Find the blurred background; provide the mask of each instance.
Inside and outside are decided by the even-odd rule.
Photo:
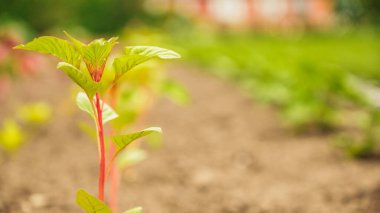
[[[118,36],[120,43],[114,53],[127,45],[151,45],[172,49],[183,55],[181,60],[165,62],[157,60],[139,67],[127,74],[119,93],[116,110],[121,116],[115,123],[123,132],[150,126],[161,126],[165,132],[162,139],[152,138],[127,150],[120,159],[120,210],[142,205],[145,212],[163,213],[176,212],[186,213],[203,212],[227,213],[282,212],[380,212],[380,26],[380,2],[375,0],[57,0],[0,0],[0,212],[8,213],[33,212],[80,212],[74,201],[76,188],[85,188],[94,193],[97,179],[97,151],[94,142],[91,120],[75,107],[75,95],[80,90],[55,68],[57,60],[51,57],[12,49],[16,45],[27,42],[38,36],[51,35],[64,38],[63,30],[87,42],[95,38]]]

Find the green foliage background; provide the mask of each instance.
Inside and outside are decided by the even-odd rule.
[[[68,26],[81,26],[94,33],[111,33],[123,28],[126,22],[134,18],[141,18],[147,15],[142,11],[142,5],[143,1],[135,0],[10,0],[0,0],[0,20],[14,20],[24,22],[24,23],[37,31],[44,31],[58,26],[64,28]]]
[[[101,34],[108,33],[113,33],[124,27],[126,23],[136,20],[155,25],[160,26],[163,17],[159,17],[151,15],[145,12],[143,6],[145,0],[10,0],[0,0],[0,21],[10,20],[14,20],[23,22],[38,32],[44,31],[58,26],[62,28],[69,26],[80,26],[93,33]],[[379,24],[380,10],[380,1],[374,0],[334,0],[336,10],[344,20],[348,20],[353,23],[366,23]]]

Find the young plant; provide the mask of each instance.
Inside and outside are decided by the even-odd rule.
[[[119,84],[113,87],[112,91],[109,96],[109,102],[112,108],[118,112],[119,118],[114,121],[110,127],[110,131],[117,134],[124,131],[124,129],[134,129],[144,125],[146,116],[153,106],[155,100],[159,97],[165,97],[178,104],[186,104],[189,98],[186,90],[177,83],[168,79],[161,67],[154,63],[147,63],[137,68],[126,76],[125,81],[121,80]],[[144,150],[137,143],[132,146],[129,146],[118,158],[114,167],[110,168],[109,183],[109,198],[108,196],[109,205],[113,210],[117,209],[118,203],[118,190],[120,182],[120,175],[122,171],[128,170],[141,161],[145,159],[146,155]],[[159,140],[155,137],[148,137],[151,146],[159,146]],[[109,145],[109,154],[113,155],[116,150],[113,143]]]
[[[77,204],[85,211],[89,213],[109,213],[113,211],[105,204],[105,194],[106,172],[111,169],[115,158],[132,142],[140,138],[153,133],[161,133],[160,127],[151,127],[138,132],[120,135],[112,135],[112,141],[115,147],[115,151],[113,155],[108,157],[109,164],[106,166],[106,156],[105,131],[104,124],[113,120],[119,115],[107,104],[102,99],[108,92],[112,92],[114,87],[117,87],[120,79],[129,71],[138,65],[154,58],[169,59],[181,58],[179,54],[170,50],[157,47],[147,46],[133,46],[125,47],[124,52],[113,60],[111,68],[107,68],[107,61],[112,49],[117,43],[117,36],[107,40],[103,39],[97,39],[86,45],[65,32],[69,40],[64,40],[56,37],[48,36],[39,37],[30,42],[25,45],[18,45],[15,49],[29,50],[52,55],[57,57],[63,61],[58,63],[57,68],[61,70],[84,91],[77,95],[77,104],[80,109],[86,112],[93,118],[97,131],[99,162],[98,197],[94,197],[82,189],[77,192]],[[113,77],[108,81],[102,77],[105,72],[112,72]],[[125,213],[136,213],[141,212],[141,207],[126,211]]]

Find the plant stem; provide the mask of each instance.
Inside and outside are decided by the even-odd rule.
[[[110,183],[109,200],[109,204],[111,209],[115,212],[117,212],[118,203],[119,185],[119,172],[115,166],[110,164]],[[117,85],[115,85],[111,88],[110,95],[110,103],[113,108],[116,108],[117,102],[117,89],[118,89]],[[110,156],[114,156],[116,152],[116,148],[114,143],[110,143],[109,146],[109,152]],[[111,129],[111,131],[116,131],[113,129]]]
[[[118,203],[119,185],[119,172],[115,167],[115,165],[110,165],[111,169],[110,172],[109,199],[109,205],[113,212],[117,212],[118,207]],[[110,145],[110,154],[113,155],[116,153],[116,148],[114,144],[112,142]]]
[[[100,152],[99,173],[98,192],[98,196],[99,200],[104,201],[104,196],[105,176],[105,152],[104,133],[103,122],[102,113],[103,111],[99,93],[96,93],[95,105],[96,107],[97,114],[98,132],[99,146]]]

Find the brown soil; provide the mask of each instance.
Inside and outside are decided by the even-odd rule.
[[[143,205],[145,213],[241,213],[274,212],[327,213],[380,212],[380,165],[378,160],[358,161],[347,159],[330,145],[328,137],[315,135],[299,137],[290,134],[281,126],[274,110],[268,107],[255,104],[240,91],[229,84],[210,76],[190,70],[178,68],[172,73],[174,77],[183,83],[189,90],[194,102],[186,107],[180,107],[166,100],[159,101],[150,117],[149,126],[160,126],[164,129],[165,143],[160,149],[149,151],[149,157],[132,171],[127,172],[121,188],[122,209]],[[33,100],[40,98],[49,100],[60,111],[46,128],[38,131],[18,153],[2,163],[0,167],[0,213],[55,213],[82,212],[75,204],[75,193],[78,188],[84,188],[96,195],[97,177],[97,154],[96,145],[76,127],[76,122],[84,117],[77,109],[67,107],[72,105],[69,100],[59,101],[68,98],[65,89],[69,84],[58,74],[29,84],[40,89],[27,90],[27,86],[15,92],[15,96],[4,108],[1,119],[10,111],[10,107],[19,101],[21,96]]]

